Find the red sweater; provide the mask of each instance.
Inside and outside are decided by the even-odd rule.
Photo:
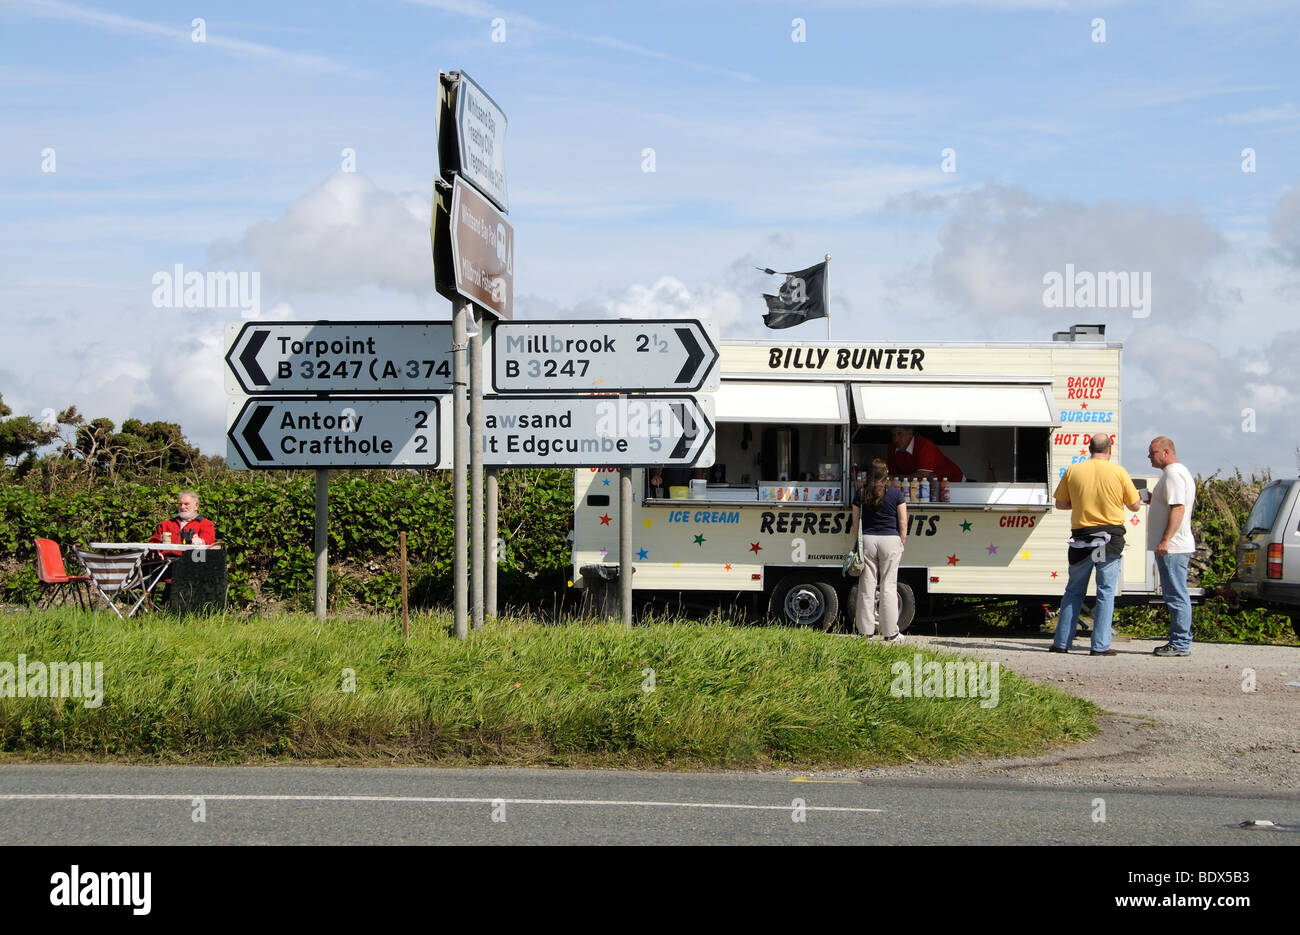
[[[149,541],[161,544],[163,533],[170,532],[172,536],[172,541],[181,544],[189,544],[196,533],[200,536],[204,544],[211,545],[216,541],[215,526],[209,519],[199,516],[187,522],[178,517],[169,518],[160,524]],[[174,558],[182,554],[178,551],[160,550],[161,554]]]
[[[918,435],[913,435],[913,452],[909,453],[890,444],[887,457],[888,468],[890,476],[909,475],[916,471],[925,470],[931,471],[940,478],[955,482],[963,480],[963,473],[957,465],[942,454],[935,443]]]

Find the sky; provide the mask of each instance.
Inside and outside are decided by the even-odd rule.
[[[1101,322],[1124,349],[1121,463],[1145,473],[1147,440],[1168,433],[1191,471],[1296,474],[1300,283],[1300,6],[1288,0],[930,0],[497,4],[468,0],[342,0],[338,2],[0,2],[0,393],[15,412],[46,418],[72,404],[89,417],[175,421],[204,452],[225,455],[224,329],[231,320],[449,319],[450,303],[434,292],[429,237],[439,71],[465,70],[508,115],[505,155],[515,246],[515,318],[673,317],[714,319],[724,339],[824,340],[825,322],[767,331],[761,294],[779,284],[753,267],[799,270],[830,254],[831,337],[847,342],[1044,341],[1075,322]],[[1045,278],[1071,269],[1150,281],[1146,307],[1061,308],[1045,300]],[[187,309],[158,296],[157,276],[186,271],[257,274],[257,301]]]

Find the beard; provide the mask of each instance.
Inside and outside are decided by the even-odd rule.
[[[180,512],[177,514],[179,518],[187,522],[194,520],[198,515],[198,510],[186,512]]]

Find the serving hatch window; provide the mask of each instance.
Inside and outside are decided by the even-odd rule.
[[[856,429],[853,440],[855,461],[866,457],[868,452],[884,450],[892,425],[908,426],[940,447],[944,455],[960,467],[967,483],[984,484],[1048,485],[1051,431],[1058,422],[1052,403],[1051,382],[1045,380],[1020,383],[857,383],[850,386]],[[1023,498],[1028,503],[1046,503],[1040,489]]]

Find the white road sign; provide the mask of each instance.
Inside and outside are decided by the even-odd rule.
[[[569,390],[588,392],[715,392],[721,384],[716,324],[689,319],[500,322],[494,327],[491,340],[492,380],[496,393],[555,393]]]
[[[447,322],[248,322],[227,324],[226,389],[230,394],[369,393],[399,393],[414,394],[447,391],[451,388],[451,326]]]
[[[228,411],[228,461],[231,467],[255,469],[326,468],[446,468],[451,466],[451,443],[444,435],[441,414],[444,397],[404,398],[337,397],[325,399],[254,398],[230,400]]]
[[[714,456],[713,398],[684,396],[640,397],[614,396],[586,396],[578,397],[492,397],[484,399],[484,464],[494,466],[547,466],[560,467],[681,465],[712,466]]]
[[[454,96],[454,126],[439,125],[439,150],[444,176],[449,169],[472,184],[504,212],[509,210],[504,157],[504,142],[507,126],[506,114],[464,71],[439,74],[443,97]],[[455,132],[454,142],[445,135],[451,130]],[[440,115],[440,120],[446,121],[447,108]]]

